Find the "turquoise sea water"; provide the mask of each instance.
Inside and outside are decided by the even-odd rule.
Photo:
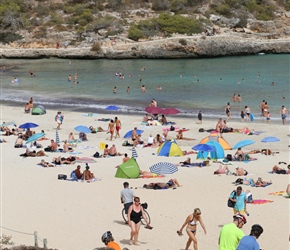
[[[202,110],[204,116],[218,117],[225,116],[224,111],[227,102],[231,102],[232,115],[239,118],[240,110],[244,110],[244,106],[248,105],[257,118],[261,120],[259,105],[263,99],[267,101],[274,119],[279,119],[279,110],[283,104],[289,109],[290,63],[289,55],[262,55],[238,57],[228,57],[209,59],[193,59],[159,60],[138,59],[132,60],[85,60],[51,59],[24,60],[1,59],[1,65],[6,65],[7,71],[1,75],[1,100],[20,102],[24,104],[32,96],[37,104],[62,106],[89,107],[97,111],[109,105],[117,105],[125,112],[144,112],[144,109],[150,102],[154,97],[160,107],[174,107],[180,109],[183,115],[196,115],[198,110]],[[232,93],[240,94],[242,98],[242,104],[232,103]],[[76,72],[78,76],[78,85],[67,81],[68,74],[73,76]],[[124,79],[116,77],[114,73],[123,73]],[[142,93],[140,88],[144,84],[148,92]],[[15,77],[19,78],[19,83],[10,82]],[[29,70],[35,73],[36,77],[30,77]],[[113,93],[113,87],[117,87],[117,94]],[[130,85],[130,93],[125,92]],[[162,90],[157,90],[157,86],[161,86]]]

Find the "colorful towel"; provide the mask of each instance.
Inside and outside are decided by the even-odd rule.
[[[158,175],[156,176],[140,176],[140,178],[147,178],[145,179],[150,178],[162,178],[166,177],[162,175]],[[118,167],[118,166],[117,165],[117,167]]]
[[[94,158],[84,157],[80,157],[82,158],[78,158],[76,161],[76,162],[81,163],[96,163],[96,160],[92,159]]]
[[[75,182],[79,182],[83,183],[84,182],[89,183],[98,181],[102,181],[101,180],[100,178],[93,178],[93,179],[89,181],[81,180],[77,180],[73,178],[68,178],[65,180]]]
[[[197,167],[195,166],[200,167],[204,167],[204,166],[203,162],[198,162],[200,163],[194,163],[181,165],[181,167]]]
[[[274,201],[270,200],[256,199],[257,200],[253,200],[253,202],[247,204],[260,204],[271,203]]]
[[[273,192],[269,193],[269,195],[282,196],[288,194],[284,191],[279,191],[277,192]]]

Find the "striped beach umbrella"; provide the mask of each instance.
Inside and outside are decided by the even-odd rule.
[[[132,150],[132,158],[136,159],[138,156],[137,151],[135,147],[133,147]]]
[[[160,175],[168,174],[172,174],[178,171],[178,170],[177,166],[171,163],[165,162],[160,162],[153,165],[149,168],[150,170],[150,172]]]
[[[60,143],[59,134],[58,135],[58,130],[56,130],[56,140],[55,141],[58,145]]]

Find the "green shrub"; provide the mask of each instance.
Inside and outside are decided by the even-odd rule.
[[[55,26],[55,29],[59,32],[69,31],[68,30],[68,28],[60,24],[59,24]]]
[[[137,41],[142,38],[144,38],[142,31],[139,29],[138,28],[136,25],[133,25],[129,28],[128,33],[128,37],[133,40],[136,41]]]
[[[226,4],[220,4],[222,5],[218,5],[216,9],[216,12],[226,17],[231,17],[232,15],[230,6]]]
[[[5,44],[19,40],[23,39],[24,38],[20,35],[15,33],[6,32],[4,33],[0,33],[0,42],[4,44]]]
[[[184,0],[173,0],[171,3],[171,7],[170,7],[172,12],[178,12],[184,9],[185,7],[186,1]]]
[[[290,0],[288,0],[285,5],[285,9],[286,11],[290,11]]]
[[[99,42],[96,42],[92,45],[91,50],[91,51],[96,52],[101,52],[102,48],[101,50],[101,46]]]
[[[187,44],[187,43],[186,39],[179,39],[179,43],[184,46],[188,45]]]
[[[153,0],[152,3],[152,9],[156,11],[168,10],[170,5],[169,1],[167,0]]]

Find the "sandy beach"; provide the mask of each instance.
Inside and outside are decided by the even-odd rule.
[[[90,183],[65,181],[57,179],[58,174],[65,174],[69,176],[78,164],[47,168],[36,165],[43,159],[51,163],[53,157],[60,156],[66,157],[70,154],[48,152],[48,157],[29,157],[25,158],[18,156],[25,152],[25,148],[14,148],[16,136],[2,136],[8,143],[1,143],[1,234],[10,235],[15,245],[34,245],[33,235],[24,234],[19,232],[31,234],[36,230],[40,239],[47,239],[49,248],[65,250],[82,249],[86,250],[104,246],[100,236],[109,229],[122,248],[146,250],[184,249],[188,237],[185,233],[181,238],[176,232],[181,226],[188,215],[197,207],[201,209],[203,221],[207,230],[207,236],[199,225],[196,233],[199,249],[218,249],[218,239],[220,230],[223,225],[232,222],[233,209],[227,207],[227,198],[236,187],[233,183],[238,177],[231,175],[212,175],[219,165],[210,160],[210,167],[179,167],[177,172],[164,178],[141,179],[127,179],[136,196],[149,205],[147,210],[151,217],[153,230],[147,230],[141,226],[138,246],[129,245],[130,227],[124,223],[121,213],[123,206],[120,201],[120,192],[125,179],[115,178],[116,166],[122,163],[122,156],[106,158],[98,158],[96,163],[89,163],[91,170],[100,181]],[[260,177],[273,183],[266,187],[253,187],[242,185],[243,190],[251,190],[254,199],[273,200],[265,204],[248,204],[247,209],[251,215],[247,216],[248,223],[242,228],[247,236],[252,225],[257,223],[263,226],[264,232],[258,240],[261,249],[268,249],[282,250],[289,249],[289,200],[283,196],[273,196],[268,193],[285,190],[289,180],[289,175],[269,174],[273,166],[281,162],[287,162],[278,166],[286,169],[289,162],[289,125],[283,126],[281,122],[267,124],[263,122],[247,123],[234,118],[227,124],[234,128],[242,128],[246,126],[255,131],[266,131],[258,135],[248,135],[240,133],[228,133],[223,135],[231,147],[241,140],[252,139],[255,143],[244,148],[244,151],[267,148],[277,152],[273,157],[260,154],[251,155],[258,160],[247,162],[234,162],[228,166],[231,171],[235,171],[235,166],[239,166],[250,172],[248,178],[256,179]],[[65,110],[64,121],[59,132],[60,141],[66,140],[71,131],[78,138],[78,132],[74,130],[74,126],[81,125],[108,128],[108,122],[97,121],[101,118],[113,118],[117,115],[122,123],[121,138],[109,140],[109,134],[102,132],[88,135],[88,141],[78,144],[74,151],[81,152],[76,157],[92,157],[96,151],[103,153],[99,148],[101,142],[111,145],[115,143],[118,152],[132,155],[131,147],[122,146],[124,134],[135,127],[144,130],[142,137],[146,143],[149,134],[155,136],[162,133],[162,126],[141,126],[142,116],[115,113],[86,117],[81,113]],[[25,114],[21,106],[1,106],[1,123],[14,121],[18,126],[26,122],[34,122],[40,126],[32,130],[38,133],[44,129],[47,138],[55,140],[56,134],[55,110],[47,110],[47,114],[40,116]],[[190,129],[183,135],[196,140],[179,140],[178,144],[182,150],[189,150],[210,133],[197,131],[201,128],[210,129],[215,128],[217,120],[204,119],[202,124],[196,124],[197,118],[184,118],[172,115],[166,119],[176,122],[177,127]],[[157,147],[137,148],[138,156],[137,161],[141,169],[148,171],[150,166],[157,162],[164,161],[176,164],[191,156],[191,162],[202,162],[196,159],[196,154],[179,157],[157,157]],[[142,185],[153,182],[167,181],[171,178],[176,178],[182,186],[175,189],[159,190],[145,190]],[[274,136],[280,139],[280,142],[264,143],[260,141],[267,136]],[[45,148],[51,140],[39,141]],[[224,155],[233,154],[237,150],[226,150]],[[168,137],[175,138],[177,132],[169,132]],[[86,163],[80,163],[83,171]],[[43,246],[40,240],[38,245]]]

